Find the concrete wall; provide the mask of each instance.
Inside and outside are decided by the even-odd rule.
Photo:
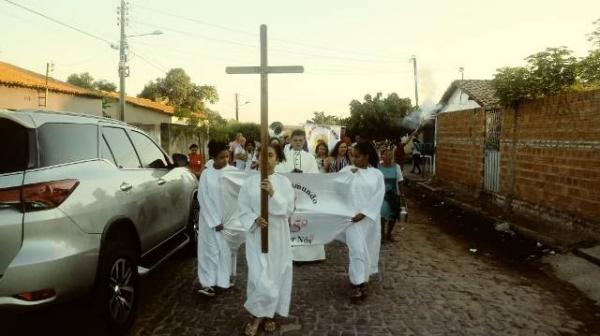
[[[481,106],[473,100],[470,100],[468,94],[464,92],[460,89],[455,89],[452,95],[447,102],[440,112],[441,113],[448,112],[461,111],[471,109],[479,108]]]
[[[565,94],[523,103],[516,109],[506,109],[502,111],[501,139],[500,188],[494,199],[507,210],[537,218],[562,228],[584,234],[595,239],[600,239],[600,90]],[[438,115],[438,139],[436,175],[437,180],[454,188],[475,194],[483,191],[483,141],[485,134],[485,113],[481,110],[469,110]]]
[[[198,128],[192,128],[188,126],[176,125],[164,123],[160,125],[161,143],[162,148],[170,155],[177,153],[187,154],[189,146],[193,143],[197,144],[200,148],[201,152],[205,158],[207,157],[205,150],[207,143],[207,138],[205,133]]]
[[[150,109],[141,107],[128,103],[127,102],[125,110],[125,122],[132,124],[146,124],[159,125],[162,123],[169,123],[171,120],[171,115],[160,112]],[[118,101],[114,101],[106,104],[105,112],[112,118],[117,119],[119,118],[120,107]]]
[[[101,98],[86,97],[66,94],[50,91],[48,97],[48,102],[47,109],[56,111],[67,112],[84,113],[98,116],[102,116],[102,102]],[[13,109],[40,109],[38,97],[43,96],[45,92],[29,88],[13,87],[9,87],[0,85],[0,108]]]

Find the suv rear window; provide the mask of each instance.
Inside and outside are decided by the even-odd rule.
[[[38,137],[40,161],[40,167],[44,167],[54,165],[89,159],[98,158],[98,126],[89,124],[57,124],[49,123],[41,126],[38,130]]]
[[[0,141],[0,174],[11,173],[25,170],[27,166],[29,155],[27,129],[24,127],[8,119],[0,119],[0,134],[2,134],[2,141]]]

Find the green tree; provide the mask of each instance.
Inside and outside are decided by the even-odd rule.
[[[410,98],[401,98],[395,93],[391,93],[386,98],[382,98],[382,93],[377,93],[374,98],[369,94],[365,95],[363,103],[357,100],[353,100],[350,104],[350,117],[345,120],[346,125],[350,134],[354,136],[358,134],[364,137],[372,139],[392,139],[398,137],[402,130],[402,120],[413,108]]]
[[[248,141],[260,141],[260,125],[256,123],[246,122],[238,122],[234,120],[228,123],[228,139],[233,139],[237,133],[242,133]]]
[[[496,95],[499,99],[502,105],[509,105],[517,102],[523,99],[529,98],[531,88],[530,85],[530,76],[528,69],[524,67],[505,67],[498,70],[492,82]]]
[[[556,48],[548,48],[541,52],[531,55],[526,58],[527,64],[525,67],[507,67],[498,69],[493,79],[492,84],[501,103],[505,105],[509,105],[517,103],[525,99],[531,99],[555,94],[573,87],[577,82],[577,74],[579,66],[576,58],[572,56],[572,52],[565,47],[560,47]]]
[[[526,60],[528,64],[529,74],[529,81],[532,86],[533,96],[545,96],[555,94],[564,90],[572,86],[577,81],[577,59],[573,56],[571,51],[565,47],[559,47],[557,48],[547,48],[546,50],[527,57]]]
[[[193,126],[197,121],[193,113],[207,113],[206,103],[214,103],[219,100],[215,86],[199,85],[192,82],[190,78],[181,67],[170,70],[164,78],[158,78],[154,81],[149,82],[138,96],[156,101],[164,101],[175,108],[175,116],[190,118],[190,122]]]
[[[588,56],[584,57],[579,63],[578,68],[579,75],[581,80],[584,85],[600,85],[600,49],[597,49],[590,52]]]
[[[116,92],[117,88],[117,86],[113,83],[106,80],[98,80],[93,83],[93,87],[98,90],[109,92]]]
[[[87,72],[83,72],[85,73],[75,74],[75,73],[68,76],[67,81],[68,83],[84,88],[91,89],[95,89],[94,86],[94,78]]]
[[[313,112],[313,116],[314,115],[311,121],[316,124],[327,125],[341,125],[343,121],[339,118],[335,116],[331,115],[326,115],[325,112],[320,111],[317,111]]]
[[[592,33],[588,34],[588,41],[592,42],[595,47],[600,49],[600,19],[598,19],[592,23],[595,25],[595,29]]]

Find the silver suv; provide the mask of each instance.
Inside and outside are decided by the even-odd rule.
[[[65,300],[91,292],[99,309],[114,332],[125,332],[131,325],[139,298],[139,276],[146,274],[176,251],[185,247],[195,252],[195,228],[197,221],[197,180],[187,167],[187,156],[174,153],[172,161],[158,145],[141,130],[124,123],[108,119],[84,115],[38,111],[0,111],[0,308],[25,308]]]

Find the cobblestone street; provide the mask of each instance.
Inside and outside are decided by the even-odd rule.
[[[545,335],[598,334],[599,310],[573,288],[548,277],[533,266],[515,269],[496,259],[491,253],[473,254],[466,242],[445,233],[418,207],[412,205],[411,224],[398,229],[395,236],[397,242],[383,244],[381,254],[381,274],[371,281],[369,298],[362,304],[351,304],[348,299],[349,287],[346,275],[347,253],[344,245],[337,243],[328,245],[326,262],[295,267],[291,314],[282,324],[281,335]],[[239,264],[240,273],[234,289],[218,297],[208,299],[194,294],[198,286],[195,274],[195,260],[177,259],[145,281],[144,301],[132,335],[238,335],[247,316],[242,306],[245,292],[245,258],[240,255]]]
[[[448,230],[447,222],[465,219],[449,209],[435,208],[430,201],[417,202],[411,201],[410,224],[396,230],[396,242],[383,244],[381,252],[381,274],[370,281],[370,296],[362,304],[351,304],[348,299],[349,287],[346,275],[347,261],[346,247],[340,243],[327,245],[327,261],[294,267],[294,284],[290,317],[282,321],[280,335],[560,335],[600,335],[600,309],[571,286],[549,276],[540,270],[541,264],[535,260],[502,258],[502,250],[487,249],[484,244],[471,242],[463,235]],[[239,335],[248,316],[243,308],[246,273],[245,258],[241,254],[235,288],[215,298],[207,298],[194,293],[198,288],[195,260],[177,255],[143,281],[143,297],[131,335]],[[54,331],[58,334],[107,334],[101,323],[72,303],[42,314],[18,316],[14,321],[20,321],[20,335]],[[478,248],[475,254],[469,250],[474,247]]]

